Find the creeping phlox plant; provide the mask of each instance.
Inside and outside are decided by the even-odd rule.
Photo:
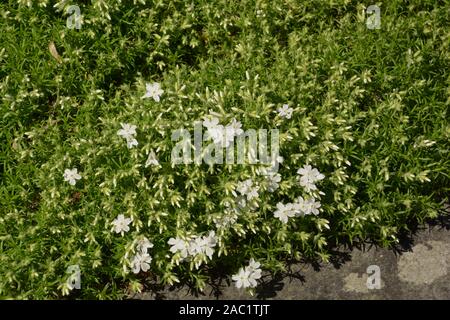
[[[382,16],[380,29],[366,27],[366,7],[371,4],[348,0],[330,1],[181,1],[151,1],[95,0],[88,2],[13,0],[0,4],[0,142],[0,296],[20,298],[119,298],[148,289],[151,284],[186,284],[201,290],[219,278],[229,277],[237,289],[255,293],[259,284],[275,273],[285,271],[287,263],[316,259],[327,263],[332,257],[333,247],[369,240],[384,246],[392,246],[416,224],[438,216],[448,198],[450,169],[448,107],[449,54],[448,9],[439,1],[378,3]],[[79,28],[67,28],[68,6],[80,6]]]

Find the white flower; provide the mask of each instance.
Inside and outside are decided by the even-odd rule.
[[[244,132],[241,128],[242,126],[241,122],[237,121],[234,117],[233,119],[224,129],[225,133],[224,138],[224,140],[222,144],[224,147],[229,147],[234,141],[234,137],[236,137],[240,135]]]
[[[306,215],[312,214],[317,215],[319,214],[319,210],[318,210],[321,206],[320,202],[317,202],[312,198],[305,201],[304,206],[305,206],[304,213]]]
[[[189,245],[188,250],[189,255],[194,256],[202,252],[203,248],[205,244],[204,242],[205,242],[203,238],[198,236],[196,236],[190,241]]]
[[[252,257],[247,268],[248,271],[250,271],[251,275],[252,278],[256,280],[257,279],[261,278],[261,274],[262,270],[260,268],[261,264],[258,262],[256,262]]]
[[[134,257],[132,261],[132,269],[133,273],[138,274],[141,270],[145,272],[149,270],[152,259],[149,255],[148,253],[139,253],[134,256]]]
[[[260,187],[258,186],[253,186],[248,192],[246,196],[247,196],[247,200],[251,200],[251,199],[259,197],[258,196],[258,192]]]
[[[297,173],[300,175],[299,179],[300,185],[304,187],[307,192],[317,190],[315,183],[316,182],[321,180],[324,179],[324,175],[319,172],[316,168],[312,168],[311,165],[306,165],[302,168],[298,169]]]
[[[218,125],[216,126],[212,126],[207,128],[207,136],[211,138],[214,142],[216,144],[223,146],[226,144],[225,130],[223,126],[222,125]]]
[[[241,135],[244,131],[242,130],[242,126],[241,122],[237,121],[234,117],[233,120],[228,124],[226,128],[230,131],[233,136],[237,136]]]
[[[169,250],[173,253],[179,252],[182,259],[186,258],[188,256],[189,242],[183,239],[176,237],[178,238],[171,238],[168,240],[168,244],[172,246],[171,247]]]
[[[125,124],[121,123],[122,129],[118,130],[117,134],[123,138],[127,140],[127,146],[130,150],[133,146],[137,146],[138,144],[137,140],[135,139],[136,131],[136,127],[137,126],[126,123]]]
[[[249,200],[258,197],[258,192],[260,187],[256,185],[253,185],[252,179],[248,179],[246,180],[238,183],[237,187],[237,191],[242,195],[246,196],[248,201]]]
[[[281,222],[286,223],[287,223],[289,218],[295,216],[295,209],[292,203],[289,203],[285,205],[283,203],[279,202],[276,207],[277,207],[277,209],[274,213],[274,217],[279,218]]]
[[[72,168],[74,169],[65,169],[63,176],[64,177],[64,181],[68,181],[71,186],[75,185],[77,180],[81,179],[81,177],[78,173],[77,168]]]
[[[156,155],[154,151],[152,149],[148,156],[148,158],[145,164],[145,167],[147,167],[151,165],[155,166],[159,165],[159,163],[156,157]]]
[[[121,233],[122,237],[124,234],[124,232],[128,232],[130,229],[128,225],[131,223],[132,219],[130,218],[125,218],[123,214],[119,214],[117,218],[112,222],[113,226],[113,230],[117,233]]]
[[[203,126],[207,128],[207,136],[211,138],[215,143],[222,147],[228,147],[234,142],[234,137],[243,133],[243,131],[241,128],[242,124],[234,119],[225,127],[219,123],[218,117],[210,116],[203,121]]]
[[[232,280],[237,282],[235,284],[238,289],[243,288],[241,287],[246,288],[251,287],[250,278],[250,271],[243,268],[240,268],[238,273],[232,276]]]
[[[248,279],[250,283],[251,287],[256,287],[257,285],[257,280],[261,278],[261,272],[257,273],[250,273],[250,277]]]
[[[208,128],[207,133],[207,135],[213,139],[214,143],[218,145],[223,148],[227,148],[233,143],[234,139],[234,135],[232,129],[226,128],[225,128],[221,125],[219,125],[215,127]]]
[[[210,231],[210,233],[206,236],[196,236],[189,244],[189,246],[188,251],[190,255],[194,256],[198,254],[204,254],[210,258],[211,259],[214,252],[214,247],[215,247],[217,243],[217,239],[214,231]]]
[[[239,182],[237,186],[237,191],[243,195],[244,195],[249,192],[250,189],[252,185],[252,181],[251,179],[247,179],[247,180]]]
[[[290,119],[292,115],[293,111],[293,109],[288,106],[290,105],[284,103],[282,107],[277,109],[279,116],[283,118]]]
[[[203,122],[203,126],[209,129],[209,128],[213,128],[217,126],[219,123],[219,119],[216,117],[208,117],[210,118],[206,118]]]
[[[153,84],[146,83],[146,93],[141,97],[142,99],[147,98],[152,98],[155,100],[154,101],[158,102],[160,101],[160,97],[164,92],[164,90],[162,90],[159,83],[154,82]]]
[[[136,135],[136,127],[137,126],[126,123],[121,123],[122,129],[118,130],[117,134],[122,137],[128,140],[134,138],[134,135]]]
[[[153,248],[154,245],[145,237],[142,237],[144,238],[138,240],[137,243],[137,251],[141,252],[142,253],[147,253],[147,250],[151,248]]]
[[[268,190],[269,192],[273,192],[277,189],[279,188],[279,182],[281,182],[281,176],[279,173],[269,172],[267,176],[268,184]]]
[[[262,270],[260,268],[260,263],[255,261],[252,257],[249,263],[249,265],[244,268],[240,268],[239,272],[232,276],[232,280],[236,282],[236,287],[239,288],[243,287],[244,288],[253,288],[257,286],[257,280],[261,278],[261,274]]]
[[[216,246],[217,242],[217,238],[214,231],[210,231],[210,232],[207,237],[203,237],[204,241],[204,245],[202,249],[203,253],[211,259],[214,252],[214,249],[212,249]]]
[[[206,236],[204,236],[204,238],[206,242],[209,247],[215,247],[217,243],[217,238],[215,234],[215,231],[210,231],[208,235]]]
[[[251,287],[256,287],[257,285],[257,280],[261,278],[261,269],[257,269],[253,271],[252,270],[250,267],[246,267],[246,270],[251,272],[250,273],[248,280],[250,283]]]
[[[314,200],[316,199],[312,198],[305,200],[300,195],[293,204],[294,209],[297,216],[302,215],[308,215],[312,214],[317,215],[319,214],[319,209],[321,206],[320,202]]]
[[[130,150],[133,146],[137,146],[138,145],[138,141],[136,139],[132,138],[133,139],[127,139],[127,146]]]
[[[225,127],[219,123],[219,119],[215,116],[209,115],[203,122],[203,126],[207,128],[207,137],[211,138],[214,142],[216,144],[222,147],[229,147],[234,141],[234,137],[239,135],[243,133],[243,130],[241,129],[242,125],[240,122],[233,118],[233,120]]]
[[[299,196],[293,204],[294,209],[297,216],[304,215],[307,209],[306,210],[305,199],[304,201],[303,197]]]

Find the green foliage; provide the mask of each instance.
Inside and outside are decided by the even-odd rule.
[[[251,258],[259,261],[265,271],[283,270],[285,260],[308,258],[328,259],[331,246],[369,239],[381,245],[391,246],[409,226],[437,216],[448,196],[450,163],[449,148],[449,8],[444,1],[390,1],[381,3],[381,29],[369,30],[365,25],[364,5],[372,4],[348,0],[308,1],[280,0],[234,1],[224,0],[168,1],[130,0],[54,1],[8,0],[0,5],[0,296],[20,298],[58,298],[70,292],[69,298],[122,298],[126,292],[140,290],[151,279],[168,284],[189,283],[201,288],[216,269],[233,274]],[[284,160],[279,171],[282,178],[279,189],[270,194],[263,178],[252,165],[171,165],[172,132],[183,127],[193,132],[193,123],[214,111],[225,124],[235,117],[247,129],[280,129],[280,153]],[[297,169],[310,163],[326,176],[320,185],[321,214],[292,218],[285,224],[273,216],[278,202],[286,203],[306,194],[297,179]],[[182,261],[170,251],[169,239],[176,236],[205,235],[213,229],[219,239],[212,260],[202,256],[192,262]],[[213,220],[222,217],[239,182],[250,178],[261,186],[256,210],[243,210],[234,224],[219,229]],[[154,244],[150,271],[136,275],[126,271],[138,237],[145,236]],[[129,150],[117,133],[122,122],[136,125],[138,146]],[[68,291],[66,268],[77,263],[81,267],[82,290]],[[66,28],[67,6],[78,4],[84,19],[80,30]],[[160,102],[142,98],[146,83],[159,82],[164,91]],[[124,236],[112,232],[112,222],[120,213],[134,219]],[[77,168],[83,178],[73,187],[62,179],[66,168]],[[294,108],[292,119],[281,119],[275,111],[285,103]],[[144,167],[149,150],[156,150],[160,166]],[[63,61],[59,63],[49,52],[48,43],[53,42]]]

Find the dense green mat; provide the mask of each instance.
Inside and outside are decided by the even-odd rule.
[[[369,240],[384,246],[395,246],[401,234],[417,224],[439,216],[449,193],[449,82],[450,8],[447,1],[424,0],[365,3],[350,0],[178,1],[120,0],[47,1],[9,0],[0,5],[0,298],[121,298],[127,293],[142,290],[150,283],[187,283],[200,289],[215,275],[227,276],[252,293],[262,271],[281,271],[287,261],[306,259],[330,260],[332,247]],[[177,145],[171,134],[183,128],[193,136],[195,121],[207,120],[202,129],[213,134],[234,123],[233,135],[238,136],[240,130],[279,129],[279,169],[267,177],[259,164],[172,164],[172,152]],[[380,8],[380,20],[365,10],[372,3]],[[70,4],[78,6],[83,20],[76,20],[77,11],[66,12]],[[75,287],[80,274],[80,290]]]

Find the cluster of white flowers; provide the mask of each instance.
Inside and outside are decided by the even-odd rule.
[[[117,233],[120,233],[122,237],[124,234],[124,232],[128,232],[130,230],[129,225],[131,223],[132,219],[130,218],[124,218],[126,217],[122,214],[119,214],[117,218],[112,222],[113,227],[112,230]]]
[[[228,125],[224,127],[223,125],[219,124],[219,118],[212,116],[208,116],[203,122],[203,126],[207,128],[207,136],[211,138],[214,143],[222,147],[229,147],[231,143],[233,143],[235,137],[239,136],[244,132],[242,129],[242,124],[234,118]]]
[[[324,179],[324,175],[319,172],[316,168],[312,168],[312,166],[310,165],[306,165],[302,168],[298,169],[297,173],[299,174],[299,181],[301,186],[305,188],[305,191],[309,192],[312,191],[317,190],[317,188],[315,184],[316,182]]]
[[[319,215],[319,209],[321,206],[320,202],[316,201],[314,198],[304,199],[301,196],[296,199],[296,202],[284,204],[280,202],[276,205],[277,209],[274,213],[274,217],[278,218],[282,223],[287,223],[289,218],[313,214],[314,215]]]
[[[126,139],[128,148],[132,148],[133,146],[137,146],[138,144],[137,140],[135,139],[136,131],[136,127],[137,126],[126,123],[121,123],[122,129],[118,130],[117,134],[125,139]]]
[[[217,243],[217,238],[214,231],[210,231],[207,236],[193,236],[188,239],[184,239],[179,237],[169,239],[167,244],[171,245],[170,251],[173,253],[179,253],[181,260],[194,257],[200,254],[204,254],[206,256],[211,260],[214,253],[214,248]]]
[[[210,231],[210,233],[206,236],[195,236],[191,241],[189,246],[188,251],[191,256],[195,256],[199,254],[204,254],[210,259],[212,259],[212,255],[214,254],[214,247],[215,247],[217,243],[217,239],[214,231]]]
[[[319,213],[319,209],[321,206],[320,202],[315,200],[314,198],[309,198],[305,200],[302,196],[298,197],[294,203],[296,210],[298,215],[311,215],[309,214],[318,215]]]
[[[122,128],[116,133],[127,141],[127,147],[131,149],[133,146],[137,146],[138,142],[135,137],[137,133],[136,132],[136,125],[125,123],[121,123]],[[141,98],[147,98],[151,97],[158,102],[160,101],[160,96],[165,92],[161,88],[160,84],[155,82],[151,84],[147,83],[146,86],[146,94]],[[72,169],[65,169],[63,176],[65,182],[66,180],[71,185],[75,185],[77,180],[81,179],[81,175],[78,174],[77,167]],[[153,150],[149,154],[148,158],[144,166],[147,167],[150,165],[160,165]],[[233,127],[237,126],[233,121]]]
[[[236,288],[253,288],[257,286],[257,280],[261,278],[261,274],[262,270],[260,268],[260,263],[255,261],[253,258],[250,261],[248,266],[239,269],[238,273],[232,276],[232,280],[236,282]]]
[[[170,252],[177,254],[179,258],[176,263],[186,260],[191,261],[196,258],[195,263],[197,269],[202,261],[207,258],[212,259],[218,240],[214,231],[210,231],[207,235],[196,235],[184,237],[169,238],[168,243],[170,247]],[[233,203],[228,203],[223,215],[213,219],[218,229],[228,227],[234,224],[242,210],[246,209],[255,210],[258,206],[257,202],[251,200],[259,198],[260,185],[251,179],[246,180],[238,182]],[[229,147],[235,138],[243,133],[242,124],[234,118],[227,126],[219,124],[219,119],[211,113],[203,122],[203,126],[207,128],[207,136],[221,147]],[[312,197],[305,199],[300,196],[292,203],[283,204],[279,202],[273,215],[284,223],[288,222],[289,218],[312,214],[318,215],[321,204]],[[137,240],[134,257],[129,261],[133,273],[137,274],[142,271],[147,272],[150,268],[152,258],[148,251],[153,245],[146,237]],[[261,278],[260,264],[251,259],[248,266],[241,268],[232,278],[236,283],[236,288],[254,288],[257,284],[257,280]],[[317,190],[316,183],[324,178],[323,174],[308,164],[297,171],[300,185],[308,192]],[[280,174],[272,169],[262,168],[258,172],[266,177],[267,191],[274,192],[279,188],[282,178]],[[116,133],[127,141],[127,148],[139,145],[136,139],[136,126],[128,123],[121,123],[121,129]],[[122,235],[130,230],[132,219],[120,214],[112,222],[112,231]],[[141,98],[153,98],[156,102],[160,102],[160,97],[164,92],[158,83],[150,84],[146,83],[146,94]],[[64,180],[73,185],[81,178],[76,168],[64,170]],[[285,104],[277,110],[280,117],[288,119],[292,117],[293,109]],[[154,151],[150,150],[144,167],[158,166],[159,162]],[[279,156],[275,161],[281,163],[284,159]]]
[[[137,241],[136,252],[131,261],[132,272],[136,274],[142,271],[149,271],[152,258],[147,251],[154,246],[147,238],[143,237]],[[193,245],[189,248],[190,252],[196,252],[201,251],[211,258],[213,253],[213,248],[216,244],[216,240],[213,232],[207,237],[202,237],[200,242],[196,237]],[[135,137],[136,133],[136,126],[128,123],[121,123],[122,128],[116,133],[127,141],[127,147],[130,148],[139,144]],[[123,214],[119,214],[112,222],[112,228],[111,230],[124,236],[124,233],[130,230],[129,224],[132,222],[132,218],[126,218]],[[160,97],[164,91],[160,87],[159,83],[154,83],[152,84],[146,84],[146,94],[141,98],[152,98],[159,103]],[[63,177],[70,185],[75,185],[77,181],[82,178],[76,167],[72,169],[65,169]],[[152,149],[149,153],[148,158],[145,164],[145,168],[151,165],[159,165],[155,152]]]
[[[136,253],[133,258],[131,262],[131,266],[133,273],[137,274],[141,271],[147,272],[150,268],[150,266],[152,259],[148,252],[148,249],[153,248],[153,244],[145,237],[142,238],[137,241],[136,249]]]
[[[292,217],[296,216],[297,212],[296,213],[295,207],[293,203],[284,204],[280,202],[276,205],[277,210],[274,213],[274,217],[278,218],[281,222],[286,223],[287,223],[289,218]]]
[[[179,253],[180,256],[182,260],[187,258],[189,253],[190,241],[179,237],[175,237],[177,238],[171,238],[168,240],[168,244],[171,245],[170,251],[175,254],[175,253]]]

